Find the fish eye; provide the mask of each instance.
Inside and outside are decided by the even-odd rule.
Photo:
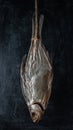
[[[32,117],[35,117],[35,112],[32,112]]]

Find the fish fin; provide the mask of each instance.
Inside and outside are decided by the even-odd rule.
[[[48,93],[48,101],[50,99],[51,93],[51,88],[49,88]]]
[[[42,28],[44,19],[44,15],[42,15],[40,16],[39,27],[39,36],[41,37]]]
[[[35,31],[34,28],[35,30],[34,25],[34,16],[33,14],[32,21],[32,38],[33,40]]]
[[[28,56],[24,55],[22,59],[21,67],[20,68],[20,73],[22,79],[24,74],[25,68],[26,57]]]
[[[52,84],[53,76],[53,72],[51,72],[48,77],[48,90],[51,88]]]

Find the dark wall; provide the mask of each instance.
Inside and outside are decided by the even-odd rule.
[[[23,2],[22,0],[19,2],[16,0],[0,0],[0,130],[73,130],[73,2],[68,2],[65,0],[39,0],[39,12],[44,14],[45,17],[44,22],[42,33],[43,43],[50,54],[52,58],[53,66],[54,77],[53,81],[52,94],[49,103],[48,107],[42,120],[39,124],[34,124],[31,119],[26,105],[22,95],[21,87],[20,82],[20,67],[23,55],[28,52],[30,44],[31,34],[31,21],[34,10],[34,0],[27,0]]]

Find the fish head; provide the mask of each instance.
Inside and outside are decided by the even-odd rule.
[[[41,105],[38,103],[33,103],[30,107],[29,109],[31,118],[32,118],[33,122],[37,122],[37,123],[41,120],[44,113],[44,110],[43,110]]]

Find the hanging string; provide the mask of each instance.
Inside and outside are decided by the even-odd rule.
[[[37,38],[39,34],[39,26],[38,13],[38,0],[35,0],[35,38]]]

